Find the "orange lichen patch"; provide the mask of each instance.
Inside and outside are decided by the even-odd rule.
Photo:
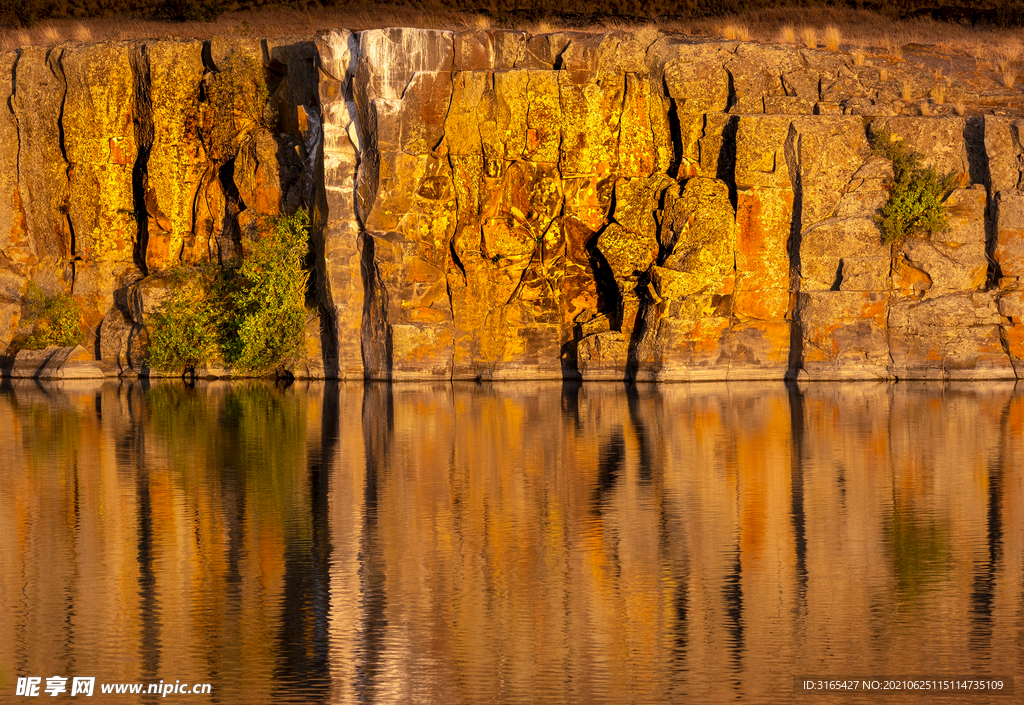
[[[789,263],[786,245],[788,240],[793,206],[793,192],[788,189],[774,189],[756,187],[739,192],[737,204],[736,253],[737,291],[763,289],[789,289]]]
[[[792,189],[779,189],[756,186],[737,193],[737,252],[750,255],[760,251],[776,251],[781,244],[783,254],[792,216],[794,195]]]
[[[650,119],[650,81],[639,79],[635,74],[626,74],[626,89],[621,118],[618,147],[619,177],[647,177],[654,171],[656,158]]]
[[[723,277],[721,287],[721,293],[724,295],[730,295],[734,293],[736,285],[736,275],[733,273]]]
[[[709,317],[697,321],[686,340],[694,356],[703,356],[717,351],[723,336],[728,329],[731,323],[729,319],[724,317]]]
[[[1000,264],[1004,276],[1024,276],[1024,265],[1019,258],[1020,253],[1024,251],[1024,229],[999,228],[997,235],[997,240],[994,255],[996,261]]]
[[[733,311],[737,318],[742,321],[751,319],[767,321],[784,319],[789,306],[790,296],[788,289],[760,289],[756,290],[738,291],[733,295]]]
[[[69,168],[69,216],[76,234],[76,254],[98,261],[125,261],[131,259],[136,226],[126,205],[133,199],[132,169],[138,149],[132,115],[135,98],[135,76],[130,60],[140,51],[137,46],[119,45],[83,45],[65,49],[61,62],[69,86],[61,122]]]
[[[1024,325],[1003,326],[1003,336],[1007,344],[1008,352],[1012,359],[1019,361],[1024,361]]]
[[[789,322],[784,321],[779,322],[769,321],[747,321],[735,325],[730,332],[733,338],[739,340],[748,336],[758,342],[758,350],[750,350],[754,355],[754,362],[763,365],[770,364],[774,365],[787,363],[791,334]]]
[[[566,179],[563,183],[565,194],[565,217],[574,219],[591,232],[595,232],[603,226],[608,216],[614,184],[614,180],[596,175]]]
[[[9,246],[4,250],[4,254],[12,263],[26,267],[31,267],[38,262],[38,258],[33,249],[33,243],[28,234],[26,216],[23,208],[19,190],[15,186],[11,193],[11,228],[8,238]]]
[[[905,256],[901,256],[894,265],[892,275],[893,289],[902,295],[915,296],[921,295],[932,287],[932,279],[928,273],[912,265]]]
[[[979,360],[984,357],[995,356],[1002,358],[1003,352],[1003,348],[998,338],[989,338],[978,346],[977,351],[979,355]]]
[[[830,366],[836,363],[849,364],[853,367],[867,363],[881,366],[888,358],[888,349],[884,334],[887,316],[887,295],[867,292],[811,292],[799,295],[797,315],[804,344],[802,355],[805,369],[811,371],[817,362]]]
[[[863,292],[862,295],[864,302],[858,313],[853,317],[859,319],[865,319],[872,318],[880,325],[884,325],[886,320],[887,304],[886,299],[875,295],[869,292]]]

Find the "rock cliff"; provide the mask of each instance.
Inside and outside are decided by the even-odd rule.
[[[647,31],[594,34],[392,28],[270,40],[222,36],[207,42],[167,40],[29,47],[0,55],[0,65],[13,79],[0,85],[0,352],[25,329],[28,285],[74,296],[82,311],[86,351],[106,374],[146,374],[145,347],[153,312],[175,284],[169,268],[211,263],[229,267],[245,256],[242,234],[263,216],[307,206],[313,215],[308,356],[290,367],[296,376],[391,379],[556,378],[666,380],[755,379],[980,379],[1024,376],[1024,165],[1018,94],[982,95],[969,82],[900,63],[788,46],[701,40]],[[918,150],[928,166],[960,176],[945,204],[951,228],[930,238],[883,245],[878,218],[894,177],[890,161],[872,154],[868,138],[883,130]],[[273,129],[250,128],[243,105],[215,111],[216,81],[241,79],[245,61],[259,68]],[[230,124],[232,138],[216,138]]]

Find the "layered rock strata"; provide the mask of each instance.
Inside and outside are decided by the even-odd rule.
[[[310,346],[290,370],[299,376],[389,379],[559,378],[665,380],[754,379],[987,379],[1024,375],[1024,190],[1020,120],[1003,96],[971,94],[971,84],[877,58],[861,64],[848,54],[749,43],[700,41],[649,30],[600,34],[388,29],[261,41],[246,37],[30,47],[0,55],[10,73],[0,123],[0,178],[0,350],[29,326],[22,303],[31,282],[49,293],[71,293],[80,304],[90,352],[110,374],[146,374],[145,343],[153,312],[174,285],[173,268],[212,263],[230,267],[244,257],[242,233],[258,226],[259,217],[306,207],[312,212]],[[958,174],[958,186],[946,200],[949,231],[891,246],[882,243],[878,217],[894,178],[890,162],[871,153],[869,138],[882,130],[907,143],[940,172]],[[238,114],[210,114],[210,84],[245,60],[261,68],[275,123],[228,160],[201,128],[239,120]],[[940,84],[959,107],[916,102]]]

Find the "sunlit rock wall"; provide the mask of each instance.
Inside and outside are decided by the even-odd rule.
[[[24,301],[31,281],[48,294],[72,293],[82,308],[87,345],[109,374],[146,374],[145,347],[152,313],[174,285],[166,270],[182,265],[234,265],[244,256],[242,235],[264,216],[306,207],[312,212],[309,346],[291,371],[298,376],[392,379],[552,378],[686,380],[746,379],[1011,378],[1024,372],[1024,217],[1019,116],[1009,109],[994,110],[956,80],[946,81],[968,117],[939,104],[927,118],[900,95],[925,96],[939,78],[903,63],[882,71],[842,53],[668,36],[652,29],[601,34],[389,29],[264,40],[248,36],[29,47],[0,55],[13,80],[0,89],[0,191],[0,352],[26,327]],[[871,154],[869,137],[884,129],[922,153],[924,164],[958,175],[959,187],[946,199],[950,231],[895,246],[882,245],[878,217],[894,176],[889,161]],[[277,124],[253,142],[249,158],[224,161],[202,134],[203,121],[234,119],[206,113],[209,81],[232,67],[235,55],[262,66]]]
[[[915,117],[897,94],[901,84],[925,94],[935,79],[898,66],[892,79],[837,53],[719,42],[701,43],[651,32],[586,35],[562,32],[532,37],[517,32],[387,29],[345,38],[348,92],[321,93],[324,106],[339,105],[338,133],[352,132],[351,102],[357,105],[360,151],[355,199],[361,234],[347,239],[352,252],[362,242],[362,352],[367,374],[375,378],[514,378],[580,376],[586,379],[979,378],[1012,377],[1024,351],[1015,252],[1024,229],[1015,119],[1007,117]],[[892,247],[882,244],[877,219],[893,178],[890,162],[870,154],[869,136],[886,129],[922,153],[926,165],[959,174],[960,187],[946,200],[951,227],[946,233]],[[353,267],[339,285],[353,286]]]

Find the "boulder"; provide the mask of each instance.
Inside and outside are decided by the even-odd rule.
[[[113,302],[112,293],[121,283],[127,272],[134,269],[138,236],[138,220],[133,207],[133,172],[143,136],[136,133],[136,116],[140,113],[141,99],[136,90],[138,83],[136,69],[142,61],[142,46],[136,42],[68,45],[63,51],[60,64],[67,84],[61,120],[64,150],[68,163],[68,218],[74,233],[74,253],[77,261],[75,294],[82,308],[83,318],[88,329],[95,329]]]
[[[803,230],[837,214],[836,210],[844,195],[850,191],[865,190],[863,180],[871,177],[865,168],[870,152],[861,120],[855,117],[831,117],[811,116],[792,119],[792,136],[787,135],[785,159],[794,166],[793,186],[800,194],[799,224]],[[871,218],[875,213],[871,211],[864,213],[845,213],[846,218],[852,215]]]
[[[615,75],[604,76],[596,83],[574,82],[572,72],[558,72],[561,115],[561,133],[560,170],[564,176],[595,175],[604,178],[614,171],[618,162],[620,139],[619,125],[623,110],[626,81],[623,76]]]
[[[145,263],[148,269],[155,270],[186,262],[217,261],[216,239],[222,229],[223,197],[202,143],[191,131],[196,117],[201,79],[203,75],[202,42],[178,40],[150,41],[142,48],[138,70],[142,87],[148,85],[148,92],[139,97],[143,108],[138,116],[144,127],[141,143],[150,150],[146,166],[145,202],[147,227],[145,243]]]
[[[561,54],[559,68],[566,70],[577,80],[598,81],[607,76],[635,75],[646,72],[645,60],[646,46],[632,33],[621,30],[574,38]]]
[[[800,338],[800,351],[799,362],[803,376],[812,379],[874,379],[891,377],[887,322],[889,295],[883,292],[835,291],[811,291],[798,293],[795,316]]]
[[[578,369],[583,379],[589,381],[605,380],[609,381],[625,379],[630,346],[625,336],[617,330],[591,334],[580,341],[577,349]]]
[[[755,187],[738,192],[736,224],[736,290],[734,296],[733,313],[740,320],[776,321],[784,319],[789,306],[790,264],[787,251],[793,207],[793,193],[791,189]]]
[[[105,377],[105,373],[100,364],[86,349],[79,345],[71,347],[50,347],[40,350],[22,350],[16,356],[9,374],[13,378],[30,378],[43,380],[90,379]]]
[[[460,31],[454,35],[454,71],[509,69],[513,68],[526,52],[527,33],[520,31],[489,29]]]
[[[103,317],[98,334],[100,354],[100,362],[113,373],[120,375],[129,374],[134,370],[140,369],[137,363],[141,361],[132,359],[131,341],[134,326],[129,316],[116,306],[112,306]]]
[[[788,188],[792,186],[789,168],[786,157],[786,147],[793,118],[786,116],[744,116],[739,119],[736,133],[735,154],[735,184],[738,189],[748,189],[753,187],[772,188]]]
[[[899,251],[903,253],[908,264],[926,274],[930,282],[927,295],[931,297],[984,288],[988,278],[988,261],[986,255],[985,215],[987,204],[987,192],[983,189],[960,189],[952,192],[944,203],[950,227],[945,233],[935,233],[927,239],[911,239],[901,245]]]
[[[15,148],[0,149],[0,197],[5,205],[0,211],[0,252],[4,258],[0,262],[0,270],[7,273],[0,276],[24,277],[30,273],[37,260],[35,249],[26,228],[25,216],[19,195],[19,150]],[[13,83],[5,80],[0,86],[0,145],[17,145],[19,137],[18,126],[11,105]],[[0,69],[6,77],[13,75],[18,55],[14,52],[0,52]],[[0,333],[0,349],[5,348],[8,341]]]
[[[952,294],[918,301],[904,300],[891,302],[889,318],[889,337],[892,362],[890,370],[898,379],[994,379],[1015,377],[1014,370],[1000,340],[1000,318],[995,298],[990,291]]]
[[[670,160],[663,150],[671,143],[667,120],[657,120],[652,123],[653,107],[662,105],[660,97],[652,95],[650,83],[634,74],[626,74],[626,87],[619,127],[617,162],[620,178],[649,177],[659,165],[666,169]],[[663,152],[660,160],[655,148],[656,144],[661,145]],[[532,102],[530,111],[531,117],[534,109]]]
[[[590,37],[587,33],[558,31],[550,33],[533,35],[526,42],[525,49],[515,63],[515,68],[521,69],[548,70],[554,69],[559,62],[562,55],[572,42],[580,40],[585,41]]]
[[[563,365],[576,364],[562,348],[571,338],[571,318],[564,309],[567,240],[560,215],[563,209],[562,183],[555,164],[524,162],[510,164],[499,176],[490,177],[482,170],[467,169],[457,177],[458,189],[475,192],[475,208],[459,219],[451,245],[453,256],[447,263],[447,284],[454,322],[454,377],[462,379],[499,379],[561,377]],[[574,304],[574,313],[589,304],[583,300]],[[576,297],[570,284],[569,295]],[[466,179],[479,179],[468,185]]]
[[[128,287],[126,293],[128,310],[133,323],[146,328],[153,326],[153,314],[172,298],[176,290],[184,284],[176,273],[158,272],[142,279]]]
[[[1001,191],[995,195],[995,220],[996,238],[994,258],[1004,277],[1019,278],[1024,275],[1024,193],[1017,191]]]
[[[699,292],[721,294],[724,280],[733,274],[735,266],[735,215],[729,200],[728,187],[724,182],[714,179],[696,177],[687,181],[679,196],[666,208],[660,233],[662,251],[668,253],[661,263],[666,270],[675,270],[679,275],[666,275],[658,278],[666,284],[660,287],[659,294],[662,298],[678,298]],[[685,276],[687,283],[681,288],[680,276]]]
[[[882,131],[888,131],[894,140],[902,140],[922,157],[921,162],[922,166],[931,167],[941,174],[954,173],[971,174],[970,164],[964,135],[967,119],[959,117],[884,117],[872,121],[870,127],[872,134]]]
[[[732,59],[732,54],[722,45],[715,43],[691,43],[679,37],[663,37],[650,46],[647,52],[648,69],[657,85],[664,84],[670,97],[674,102],[675,111],[680,115],[694,115],[726,111],[730,96],[730,76],[724,65]]]
[[[23,210],[27,243],[23,247],[28,250],[34,271],[64,272],[74,255],[71,231],[67,216],[69,187],[68,165],[61,147],[61,128],[59,123],[67,88],[60,62],[63,49],[58,47],[50,51],[42,47],[23,47],[13,72],[13,93],[9,101],[17,123],[18,145],[18,189],[16,201]]]
[[[386,28],[367,30],[357,33],[359,45],[353,88],[353,96],[359,111],[359,125],[364,127],[368,125],[370,105],[377,99],[400,100],[414,75],[422,71],[434,71],[451,72],[454,67],[454,45],[452,32],[427,29],[405,28]],[[362,136],[364,142],[368,141],[372,133],[365,130]]]
[[[361,338],[364,295],[362,268],[364,240],[356,213],[356,174],[359,163],[360,147],[352,83],[358,52],[356,37],[346,30],[330,30],[317,35],[316,44],[319,57],[319,90],[322,122],[323,182],[322,198],[317,204],[314,221],[323,225],[313,228],[311,236],[313,249],[317,254],[317,287],[321,308],[326,318],[321,339],[327,374],[342,379],[362,379],[364,375]]]
[[[805,230],[800,237],[800,287],[802,291],[848,291],[877,292],[888,290],[891,265],[890,247],[881,243],[881,233],[876,221],[868,217],[829,218]],[[872,205],[877,204],[877,199],[873,199]]]
[[[1024,291],[1018,290],[1011,290],[1002,293],[998,300],[998,308],[1002,321],[1001,335],[1009,356],[1018,378],[1024,378]]]

